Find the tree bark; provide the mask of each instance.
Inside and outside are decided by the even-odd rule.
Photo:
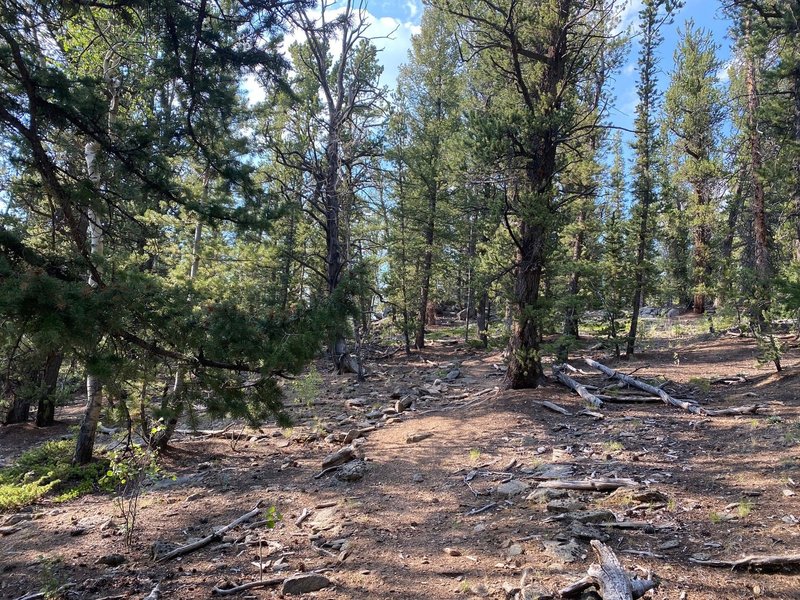
[[[54,394],[57,384],[59,371],[63,360],[63,353],[60,351],[56,351],[49,354],[46,360],[42,377],[42,384],[40,390],[36,420],[37,427],[45,427],[52,426],[55,422],[55,401]]]
[[[419,349],[423,349],[425,342],[425,327],[427,324],[427,312],[430,288],[430,282],[432,273],[433,251],[433,246],[435,234],[435,220],[437,200],[437,193],[436,184],[433,184],[428,191],[428,214],[424,229],[425,251],[422,267],[420,295],[418,315],[419,318],[417,328],[415,340],[415,346]]]
[[[522,234],[517,254],[517,269],[514,293],[514,306],[515,318],[509,345],[509,363],[506,375],[506,386],[511,389],[534,388],[541,384],[544,379],[540,353],[540,335],[539,294],[544,258],[545,232],[543,225],[530,225],[522,223]]]
[[[762,181],[763,159],[761,143],[761,134],[758,128],[760,102],[758,94],[757,73],[755,59],[749,51],[747,57],[746,73],[748,134],[750,145],[750,174],[753,191],[752,209],[756,279],[756,286],[751,314],[752,318],[760,325],[765,324],[766,312],[769,308],[769,300],[767,288],[770,272],[768,249],[768,233],[766,217],[764,185]],[[749,17],[746,25],[748,39],[750,36]]]

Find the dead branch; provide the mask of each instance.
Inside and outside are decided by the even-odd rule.
[[[749,567],[768,567],[791,566],[800,565],[800,554],[792,555],[750,555],[738,560],[699,560],[691,558],[688,560],[695,564],[714,567],[730,568],[732,570]]]
[[[540,488],[594,491],[612,491],[622,487],[634,487],[639,484],[632,479],[618,478],[602,478],[598,479],[576,480],[549,480],[541,482],[537,487]]]
[[[547,401],[532,401],[533,404],[567,416],[573,416],[573,414],[566,409],[554,403]]]
[[[654,396],[635,395],[631,394],[627,395],[610,395],[598,394],[597,397],[602,401],[615,403],[639,403],[660,402],[661,398]]]
[[[206,437],[210,438],[215,437],[222,437],[230,430],[234,423],[230,423],[225,428],[217,430],[182,429],[176,429],[175,432],[184,435],[189,435]]]
[[[192,552],[221,539],[224,534],[241,524],[249,520],[258,514],[264,501],[260,499],[253,509],[233,521],[229,524],[202,539],[178,548],[156,559],[157,562],[165,562],[172,559]]]
[[[282,577],[278,578],[275,578],[259,581],[250,582],[230,588],[224,589],[215,586],[212,590],[212,595],[233,595],[248,590],[265,587],[270,587],[280,585],[285,581],[286,577]]]
[[[585,361],[592,367],[606,374],[607,376],[618,379],[632,386],[643,390],[659,397],[667,404],[681,408],[691,413],[695,414],[706,415],[705,410],[692,403],[674,398],[658,387],[656,387],[606,366],[589,358],[585,358]]]
[[[553,365],[553,372],[557,380],[574,391],[582,398],[588,402],[593,406],[598,408],[603,406],[603,400],[589,392],[586,387],[568,376],[563,372],[563,368],[568,367],[568,365]]]
[[[657,582],[648,575],[647,579],[632,578],[627,574],[619,560],[610,548],[597,540],[592,540],[590,544],[599,563],[593,563],[589,568],[585,577],[563,589],[559,592],[562,597],[570,597],[575,596],[589,587],[597,587],[604,600],[635,600],[657,586]]]
[[[498,505],[494,502],[478,508],[473,509],[466,513],[466,516],[476,515],[491,509]]]
[[[765,410],[768,406],[761,404],[755,404],[757,405],[752,405],[721,409],[705,409],[705,414],[709,416],[723,416],[732,415],[755,414],[760,410]]]

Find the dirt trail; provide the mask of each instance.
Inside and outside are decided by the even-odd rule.
[[[208,598],[214,585],[258,580],[257,561],[266,563],[264,578],[320,569],[335,585],[312,594],[326,599],[507,597],[526,568],[534,587],[550,593],[582,576],[591,561],[587,539],[602,536],[616,552],[627,568],[651,569],[663,582],[652,598],[707,600],[725,598],[800,598],[797,572],[734,572],[695,565],[689,559],[736,558],[749,553],[790,554],[800,552],[800,427],[797,349],[785,356],[786,372],[780,376],[754,366],[755,350],[747,340],[713,339],[646,355],[619,367],[640,377],[667,376],[704,405],[716,408],[759,402],[771,403],[769,415],[705,419],[662,404],[606,404],[602,418],[560,415],[543,409],[533,401],[552,400],[575,414],[584,408],[579,398],[553,382],[534,391],[476,393],[498,386],[500,356],[441,346],[409,359],[401,356],[376,364],[370,381],[358,386],[348,378],[325,375],[316,407],[293,406],[298,425],[285,433],[270,427],[224,438],[180,438],[165,457],[165,470],[176,476],[154,484],[143,497],[133,548],[125,549],[114,507],[108,496],[93,495],[65,504],[42,503],[17,533],[0,538],[0,598],[17,598],[26,593],[73,582],[65,597],[87,599],[112,596],[143,598],[158,581],[167,598]],[[227,539],[167,563],[153,563],[149,553],[199,538],[249,510],[261,498],[283,516],[274,529],[238,527]],[[332,439],[368,425],[374,428],[357,444],[366,461],[367,471],[359,481],[339,481],[333,473],[316,479],[324,457],[343,445]],[[535,490],[541,479],[630,478],[640,483],[636,494]],[[648,524],[636,529],[622,529],[601,524],[581,520],[586,511],[611,511],[613,520]],[[397,400],[413,394],[416,406],[400,415],[388,414]],[[747,372],[745,381],[711,386],[707,380]],[[248,591],[244,597],[277,598],[281,588]],[[112,567],[95,561],[119,553],[126,562]],[[457,367],[460,375],[444,385],[436,383]],[[409,438],[423,432],[433,435],[409,444]]]

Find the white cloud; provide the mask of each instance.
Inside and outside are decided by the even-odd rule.
[[[639,11],[643,8],[643,0],[627,0],[619,13],[619,23],[614,29],[613,33],[618,34],[624,31],[637,20]]]
[[[368,25],[365,35],[371,39],[379,51],[378,58],[384,69],[380,79],[381,84],[394,89],[400,66],[408,61],[408,53],[411,48],[411,36],[420,33],[420,27],[415,18],[420,10],[418,0],[406,0],[404,5],[408,12],[409,17],[405,20],[390,16],[378,16],[367,10],[362,11],[360,16]],[[266,94],[255,77],[247,77],[242,85],[248,96],[248,102],[252,104],[264,100]],[[306,36],[301,28],[295,26],[285,34],[280,50],[284,55],[288,56],[288,49],[292,43],[304,41]],[[326,21],[330,22],[343,13],[345,8],[341,6],[326,9],[325,14]],[[322,16],[319,8],[307,12],[310,19],[319,20]],[[331,46],[334,54],[338,53],[341,44],[334,40]]]
[[[735,62],[733,58],[723,63],[718,70],[716,76],[717,80],[721,83],[727,83],[730,79],[731,70],[735,68]]]
[[[628,76],[632,76],[636,69],[636,64],[634,63],[628,63],[623,67],[622,71],[623,75]]]

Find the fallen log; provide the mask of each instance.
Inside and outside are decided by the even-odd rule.
[[[592,540],[590,544],[599,563],[594,563],[587,569],[587,575],[578,581],[560,590],[559,594],[563,597],[574,597],[590,587],[595,587],[599,589],[603,600],[634,600],[640,598],[648,591],[656,587],[658,583],[649,576],[645,579],[629,577],[613,550],[598,540]]]
[[[165,562],[172,559],[192,552],[206,546],[215,541],[221,540],[224,534],[259,514],[263,501],[260,499],[253,509],[233,521],[229,524],[223,527],[209,535],[197,541],[175,549],[162,556],[156,558],[156,562]]]
[[[596,397],[605,402],[630,403],[639,403],[660,402],[662,399],[656,396],[632,395],[612,395],[598,394]]]
[[[286,577],[279,577],[258,581],[250,582],[237,586],[229,588],[222,588],[215,586],[212,590],[212,595],[233,595],[248,590],[259,588],[276,586],[281,584],[285,581]]]
[[[598,408],[603,406],[603,401],[598,397],[589,392],[589,390],[583,385],[568,376],[563,372],[563,368],[569,365],[553,365],[553,372],[555,376],[560,382],[574,391],[582,398],[593,406]]]
[[[619,372],[615,370],[589,358],[585,358],[586,363],[610,377],[618,379],[633,387],[635,387],[654,395],[658,396],[664,403],[684,409],[691,413],[696,414],[705,415],[706,413],[704,409],[692,403],[674,398],[660,388],[646,383],[633,377]]]
[[[749,567],[769,567],[792,566],[800,565],[800,554],[792,555],[750,555],[738,560],[701,560],[690,558],[689,561],[695,564],[706,566],[728,568],[732,570]]]
[[[756,405],[752,405],[721,409],[705,409],[705,414],[709,416],[725,416],[732,415],[755,414],[760,410],[764,410],[767,409],[767,405],[757,404]]]
[[[560,489],[593,491],[612,491],[622,487],[634,487],[639,484],[632,479],[620,478],[597,478],[599,479],[576,480],[550,480],[544,481],[538,484],[538,488]]]
[[[184,435],[190,435],[206,437],[210,438],[215,437],[223,437],[233,426],[232,422],[222,429],[216,430],[185,429],[176,429],[175,432]]]

